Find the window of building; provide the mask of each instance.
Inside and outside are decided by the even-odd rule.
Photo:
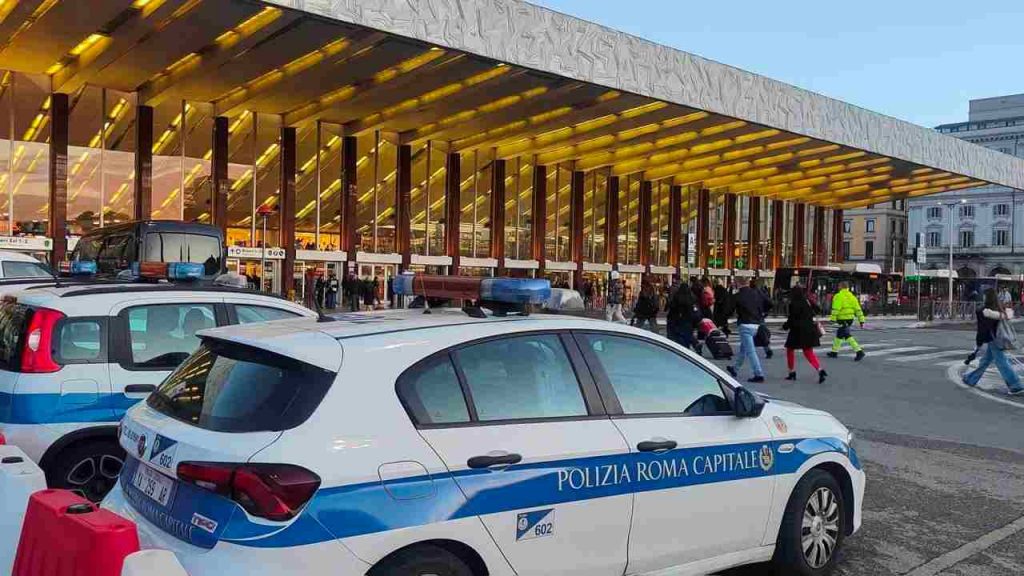
[[[842,254],[839,256],[842,258],[846,258],[849,256],[850,252],[850,242],[848,241],[844,241],[842,247]]]
[[[926,247],[939,247],[941,244],[941,233],[937,231],[927,232],[926,241]]]
[[[890,220],[890,234],[895,234],[896,228],[896,223],[894,220]]]
[[[969,248],[974,246],[974,234],[973,230],[960,230],[960,246],[965,248]]]
[[[993,238],[992,242],[993,246],[1007,246],[1009,243],[1009,231],[1005,229],[994,229],[993,232]]]
[[[901,221],[900,220],[899,227],[899,233],[902,237],[905,233],[905,222]]]
[[[852,228],[852,222],[849,220],[844,220],[843,223],[843,232],[846,233],[850,233]]]
[[[1009,204],[997,204],[993,206],[993,216],[998,217],[1009,217]]]
[[[505,338],[469,346],[455,352],[455,357],[464,377],[480,422],[493,421],[584,416],[588,413],[577,378],[559,337],[553,333]]]
[[[874,241],[865,241],[865,259],[870,260],[874,258]]]
[[[927,217],[930,219],[942,219],[942,211],[941,207],[935,207],[929,207],[927,210]]]
[[[644,414],[667,413],[694,415],[721,413],[729,410],[729,405],[717,380],[714,376],[678,354],[660,346],[640,339],[602,334],[587,334],[585,338],[586,346],[600,364],[617,396],[625,414]]]
[[[975,207],[972,205],[964,205],[960,207],[960,218],[973,218],[975,215]]]
[[[867,219],[865,222],[865,232],[875,232],[875,220],[873,219]]]

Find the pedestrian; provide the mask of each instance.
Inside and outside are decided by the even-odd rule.
[[[375,309],[381,302],[381,285],[380,280],[378,276],[374,276],[372,282],[372,289],[373,299],[372,304]]]
[[[333,272],[331,272],[327,284],[326,305],[327,309],[336,309],[337,297],[339,289],[339,284],[338,280]]]
[[[727,366],[727,371],[734,377],[738,377],[738,372],[742,367],[745,360],[750,360],[753,376],[746,381],[753,383],[760,383],[765,381],[762,365],[756,351],[754,340],[757,333],[764,320],[764,311],[766,307],[764,293],[748,285],[739,290],[735,298],[735,306],[740,343],[740,350],[734,365]]]
[[[365,311],[371,311],[374,309],[374,305],[376,298],[376,284],[371,278],[366,278],[361,283],[361,293],[363,300],[363,306]]]
[[[728,320],[734,314],[735,306],[732,295],[724,285],[720,281],[716,281],[713,292],[714,298],[713,319],[716,326],[727,336],[731,334],[728,324]]]
[[[354,273],[350,272],[343,284],[344,294],[348,301],[350,311],[354,312],[358,311],[360,298],[359,291],[359,282]]]
[[[324,307],[326,290],[326,282],[322,274],[318,272],[315,284],[315,288],[316,308],[319,309]]]
[[[1003,309],[999,303],[997,293],[992,288],[985,291],[984,308],[977,313],[977,340],[985,345],[985,351],[976,369],[966,373],[962,376],[962,382],[966,385],[972,387],[976,386],[987,370],[990,364],[994,362],[1011,395],[1024,395],[1024,387],[1019,376],[1010,364],[1003,346],[996,338],[1000,321],[1010,321],[1013,317],[1013,309]]]
[[[650,330],[657,333],[658,331],[656,318],[659,310],[658,298],[653,286],[648,282],[644,281],[641,286],[641,290],[634,307],[634,314],[633,319],[637,328],[643,328],[646,323]]]
[[[387,300],[389,304],[392,308],[398,308],[397,304],[395,300],[394,285],[394,276],[388,276],[386,283],[386,294]]]
[[[814,348],[820,346],[820,335],[819,327],[815,320],[815,315],[820,313],[820,309],[810,303],[806,297],[803,287],[798,285],[791,290],[791,298],[788,317],[783,326],[783,330],[789,330],[785,344],[787,364],[789,373],[785,380],[796,380],[795,361],[795,350],[801,350],[808,363],[818,372],[818,380],[820,384],[825,382],[827,375],[815,353]]]
[[[709,279],[705,277],[702,282],[702,286],[699,300],[702,318],[713,319],[713,310],[715,303],[715,296]]]
[[[766,321],[762,321],[757,334],[757,345],[763,348],[767,359],[773,358],[773,351],[771,347],[771,333]],[[750,286],[759,291],[763,298],[763,316],[766,318],[773,308],[773,304],[770,295],[763,285],[758,289],[755,280],[750,280]]]
[[[838,325],[831,349],[826,355],[831,358],[836,358],[843,344],[848,343],[856,353],[855,361],[861,361],[865,356],[863,349],[852,335],[851,327],[855,319],[863,328],[865,318],[859,300],[850,291],[848,282],[842,281],[839,285],[839,289],[832,300],[830,320]]]
[[[1009,308],[1012,301],[1012,297],[1008,289],[1004,287],[999,293],[999,298],[998,298],[1000,306],[1004,309]]]
[[[622,306],[624,287],[618,271],[612,271],[610,274],[610,281],[608,285],[608,292],[605,309],[605,317],[606,321],[625,324],[626,320],[622,312]]]
[[[695,320],[699,315],[692,291],[683,285],[674,291],[667,304],[667,337],[675,342],[690,349],[697,350],[696,343],[694,338]]]

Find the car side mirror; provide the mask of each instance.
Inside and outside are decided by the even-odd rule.
[[[766,403],[762,397],[743,387],[740,387],[735,390],[734,403],[734,413],[737,418],[755,418],[760,416]]]

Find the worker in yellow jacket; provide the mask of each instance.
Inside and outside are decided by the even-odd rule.
[[[865,318],[858,298],[850,291],[848,282],[843,281],[839,285],[839,291],[833,296],[830,320],[839,325],[831,349],[826,355],[832,358],[836,358],[843,343],[848,343],[856,353],[855,362],[863,359],[865,354],[862,348],[852,335],[851,327],[855,319],[863,327]]]

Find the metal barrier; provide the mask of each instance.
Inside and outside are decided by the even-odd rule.
[[[918,315],[920,320],[925,321],[930,321],[938,319],[951,320],[972,321],[976,319],[976,312],[978,307],[978,303],[974,301],[954,301],[951,309],[949,301],[943,300],[931,300],[921,303],[921,309]]]

